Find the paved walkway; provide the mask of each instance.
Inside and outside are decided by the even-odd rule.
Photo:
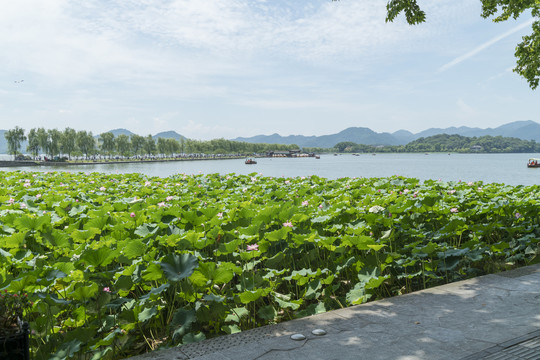
[[[369,303],[240,333],[207,340],[202,342],[131,358],[129,360],[181,360],[185,359],[212,360],[292,359],[299,360],[315,359],[422,360],[449,359],[456,360],[521,360],[540,359],[540,264],[511,271],[475,278],[401,296]],[[306,339],[297,341],[291,339],[292,334],[302,334]],[[312,330],[323,329],[326,335],[313,335]]]

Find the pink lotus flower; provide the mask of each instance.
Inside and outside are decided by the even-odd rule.
[[[258,244],[254,244],[252,245],[247,245],[247,251],[257,251],[259,247],[259,245]]]
[[[467,185],[469,186],[471,186],[475,183],[471,182],[468,182]]]
[[[104,292],[111,293],[111,291],[109,287],[104,287],[103,290]]]
[[[22,185],[25,187],[29,187],[31,184],[27,182],[26,182]]]
[[[516,219],[518,219],[523,216],[518,212],[516,212],[515,215]]]
[[[310,204],[309,203],[307,200],[302,202],[302,206],[306,206]]]
[[[219,212],[217,215],[219,219],[222,219],[223,217],[223,212]]]
[[[151,182],[150,181],[146,181],[145,184],[145,186],[150,186],[151,184]]]
[[[292,228],[293,226],[294,225],[290,222],[287,222],[283,223],[284,228],[285,227],[289,227]]]
[[[130,215],[131,218],[133,218],[137,215],[133,212],[131,212]]]
[[[457,213],[460,211],[456,208],[451,208],[450,211],[452,213]]]
[[[166,201],[170,201],[173,200],[173,196],[167,196]]]
[[[453,194],[457,191],[453,189],[454,190],[450,190],[449,189],[448,194]]]
[[[286,179],[285,184],[290,184],[290,182],[291,181],[287,180]]]
[[[15,202],[14,198],[10,198],[9,201],[10,204],[13,204]]]
[[[40,194],[36,194],[36,198],[38,199],[41,198],[42,195]]]
[[[165,203],[166,202],[161,202],[157,204],[159,206],[157,207],[162,207],[166,206]]]
[[[323,207],[322,203],[321,205],[320,203],[319,208],[322,209]]]
[[[26,209],[27,207],[28,206],[24,203],[21,203],[20,206],[21,209]]]
[[[99,188],[100,191],[105,191],[106,189],[106,188],[102,186],[102,187]]]

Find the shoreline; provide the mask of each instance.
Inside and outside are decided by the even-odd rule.
[[[219,157],[197,157],[177,158],[155,159],[120,160],[98,160],[76,161],[48,161],[26,160],[0,160],[0,167],[25,167],[46,166],[50,167],[61,166],[90,165],[124,164],[141,163],[150,163],[173,162],[187,161],[214,160],[230,160],[245,159],[246,156],[223,156]],[[252,158],[261,158],[265,156],[247,156]]]

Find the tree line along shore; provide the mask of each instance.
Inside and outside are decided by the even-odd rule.
[[[55,129],[33,128],[26,134],[23,128],[16,127],[3,133],[8,143],[8,153],[14,156],[14,160],[37,160],[71,163],[122,162],[192,160],[237,158],[276,151],[298,150],[300,146],[293,144],[272,144],[241,142],[223,139],[204,141],[183,138],[179,139],[147,136],[121,134],[116,137],[111,131],[94,136],[91,131],[77,131],[68,127],[62,131]],[[493,136],[469,137],[458,135],[441,134],[418,139],[407,144],[398,146],[357,144],[351,141],[338,142],[333,148],[302,148],[305,153],[390,153],[447,152],[470,153],[478,152],[485,153],[531,153],[540,152],[540,144],[532,140],[525,140],[511,137]],[[22,144],[26,140],[28,145],[22,150]],[[30,155],[24,157],[22,151]]]
[[[34,159],[64,161],[81,160],[104,161],[125,161],[129,162],[140,161],[192,160],[197,159],[208,159],[238,157],[271,151],[279,151],[298,150],[298,145],[266,144],[258,144],[220,139],[202,141],[183,138],[178,140],[171,138],[155,138],[150,135],[144,137],[134,134],[130,136],[122,134],[115,137],[113,133],[109,132],[102,133],[95,137],[91,131],[79,131],[69,128],[63,130],[38,128],[30,130],[26,136],[24,129],[17,127],[13,129],[6,131],[4,135],[8,143],[8,153],[16,158],[21,158],[21,143],[27,140],[28,144],[25,151],[32,156],[30,160]]]

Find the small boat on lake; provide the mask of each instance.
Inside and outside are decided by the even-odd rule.
[[[315,155],[315,159],[320,159],[320,156],[319,155]]]
[[[535,158],[531,158],[528,160],[527,167],[531,168],[540,167],[540,159]]]
[[[254,160],[250,158],[251,159],[247,159],[245,160],[245,164],[256,164],[258,163]]]

